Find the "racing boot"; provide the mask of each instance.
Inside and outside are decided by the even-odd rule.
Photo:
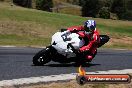
[[[90,62],[92,61],[93,57],[92,55],[86,55],[86,59]]]

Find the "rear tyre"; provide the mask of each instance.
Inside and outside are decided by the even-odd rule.
[[[33,64],[36,66],[41,66],[51,61],[51,60],[52,59],[48,58],[49,54],[47,50],[45,49],[44,49],[40,51],[33,57]]]

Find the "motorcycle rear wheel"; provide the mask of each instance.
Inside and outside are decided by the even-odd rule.
[[[48,56],[46,49],[44,49],[40,51],[33,57],[33,64],[36,66],[40,66],[45,64],[51,61],[50,57],[49,59]]]

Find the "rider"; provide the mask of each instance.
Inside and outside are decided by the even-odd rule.
[[[98,44],[100,40],[99,39],[99,33],[96,28],[96,22],[93,20],[87,20],[84,24],[84,26],[75,26],[67,28],[67,30],[70,30],[68,31],[73,32],[79,34],[80,38],[82,38],[86,41],[85,42],[84,46],[79,49],[79,52],[87,52],[88,50],[88,52],[85,57],[87,59],[90,61],[93,59],[97,52],[97,50]]]

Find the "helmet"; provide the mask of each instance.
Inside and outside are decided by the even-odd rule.
[[[86,32],[94,32],[94,31],[96,27],[96,22],[93,20],[87,20],[84,24],[84,28]]]

